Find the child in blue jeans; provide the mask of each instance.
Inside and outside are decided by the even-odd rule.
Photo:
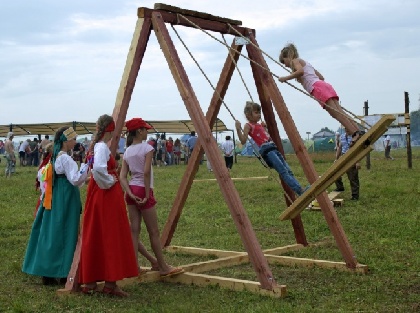
[[[247,101],[244,109],[244,113],[248,121],[244,126],[243,132],[241,129],[241,123],[237,120],[235,124],[239,138],[242,144],[246,143],[248,135],[252,138],[259,149],[259,153],[269,167],[275,169],[279,174],[284,182],[299,196],[303,194],[306,189],[303,189],[294,176],[293,173],[267,132],[264,126],[259,122],[261,118],[261,106],[258,104],[253,102]]]

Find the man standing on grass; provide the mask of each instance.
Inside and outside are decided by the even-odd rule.
[[[234,151],[234,145],[232,139],[231,141],[231,136],[227,136],[225,137],[225,141],[222,145],[222,150],[224,154],[225,163],[228,170],[229,171],[231,170],[233,165]]]
[[[9,132],[6,139],[5,144],[5,154],[7,162],[5,172],[6,178],[10,178],[11,174],[15,172],[15,167],[16,159],[15,157],[13,140],[14,136],[13,132]]]
[[[360,168],[360,163],[358,162],[351,167],[349,169],[346,173],[349,180],[351,188],[352,196],[351,200],[359,200],[359,188],[360,188],[358,171]],[[345,132],[341,135],[339,143],[337,148],[336,155],[336,160],[338,160],[340,156],[344,154],[349,150],[352,139],[351,133],[345,128]],[[340,192],[344,191],[344,185],[341,176],[335,181],[336,187],[335,191]]]
[[[186,145],[188,149],[187,148],[188,155],[188,159],[190,158],[197,142],[198,138],[196,135],[195,131],[191,131],[190,136],[190,137],[187,141]],[[202,158],[200,161],[200,166],[202,163]]]
[[[394,159],[390,156],[391,144],[391,139],[389,135],[385,133],[383,141],[383,145],[385,150],[385,158],[393,160]]]

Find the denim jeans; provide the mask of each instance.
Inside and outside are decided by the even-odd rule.
[[[279,174],[281,178],[296,194],[300,196],[304,192],[301,186],[294,176],[293,173],[274,143],[270,142],[264,144],[260,146],[259,152],[269,167],[275,169]]]

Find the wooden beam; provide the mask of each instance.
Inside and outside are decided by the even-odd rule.
[[[335,162],[316,182],[312,184],[309,190],[308,190],[281,214],[280,219],[284,220],[295,217],[307,207],[314,198],[324,191],[340,177],[345,173],[358,161],[373,150],[372,146],[365,147],[365,142],[374,142],[381,137],[384,132],[386,132],[387,128],[396,118],[392,115],[384,115],[372,128],[357,141],[353,147],[352,147]]]
[[[110,145],[111,154],[115,155],[123,127],[131,98],[138,74],[144,55],[151,31],[151,18],[138,18],[126,62],[123,75],[121,80],[116,99],[114,109],[112,115],[116,125]]]
[[[193,25],[181,17],[176,13],[166,12],[168,11],[154,10],[143,7],[139,7],[138,10],[138,18],[151,18],[154,11],[155,12],[160,14],[164,22],[174,25],[180,25],[195,28]],[[213,21],[191,16],[186,17],[192,22],[197,25],[202,29],[215,32],[217,33],[237,35],[237,33],[231,30],[231,29],[225,22]],[[236,25],[231,25],[236,31],[245,36],[246,28]],[[255,29],[251,31],[255,33]]]
[[[123,286],[124,282],[127,283],[140,282],[145,283],[159,281],[174,283],[180,283],[188,285],[205,286],[218,286],[222,288],[238,291],[246,291],[272,297],[279,298],[285,297],[287,293],[285,285],[276,285],[273,289],[269,290],[262,288],[260,283],[252,281],[223,277],[191,272],[186,272],[175,276],[164,278],[160,278],[159,272],[151,272],[141,276],[137,279],[131,280],[127,279],[118,284]]]
[[[265,255],[270,263],[271,264],[278,264],[286,266],[302,266],[311,268],[316,267],[332,269],[338,269],[336,270],[355,272],[364,274],[368,272],[368,267],[365,265],[359,264],[354,268],[348,268],[345,262],[337,262],[325,260],[319,260],[304,258],[299,258],[287,256],[283,256]]]
[[[210,249],[191,247],[178,246],[174,246],[170,245],[172,246],[166,246],[164,250],[171,253],[181,253],[197,255],[202,256],[207,256],[226,257],[239,255],[246,254],[245,252],[230,251],[215,249]]]
[[[194,247],[174,246],[169,246],[165,248],[165,251],[173,253],[186,253],[196,255],[205,256],[209,256],[226,257],[235,256],[245,254],[247,252],[230,251],[215,249],[198,248]],[[269,254],[276,255],[293,251],[299,250],[304,248],[304,245],[300,244],[293,244],[290,245],[268,249],[263,250],[264,254]]]
[[[224,23],[228,23],[232,25],[242,25],[242,21],[229,19],[227,18],[216,16],[206,13],[187,9],[183,9],[178,7],[165,4],[161,3],[155,3],[154,5],[154,9],[157,10],[165,11],[173,13],[178,13],[183,15],[195,17],[208,20],[220,22]]]
[[[231,180],[236,181],[240,181],[257,180],[268,179],[268,176],[263,176],[259,177],[238,177],[236,178],[232,177]],[[213,178],[209,178],[211,179],[195,179],[194,182],[198,182],[213,181],[217,181],[217,179]]]
[[[267,290],[260,285],[260,283],[251,281],[231,278],[227,278],[218,276],[214,276],[202,274],[190,273],[183,273],[185,274],[178,275],[171,277],[162,279],[166,282],[181,283],[189,285],[193,284],[197,286],[218,286],[221,288],[239,291],[247,291],[277,298],[281,298],[286,296],[286,285],[281,285],[277,286],[270,290]]]
[[[276,286],[272,273],[264,256],[251,223],[242,204],[239,194],[230,178],[229,173],[224,163],[220,157],[217,144],[213,136],[208,122],[205,117],[183,66],[160,13],[154,12],[152,15],[152,22],[158,41],[167,61],[181,96],[184,101],[187,110],[200,136],[199,142],[201,143],[200,151],[203,147],[209,161],[211,162],[215,176],[218,180],[219,185],[239,234],[250,259],[262,288],[264,289],[273,290]],[[198,150],[194,149],[193,154]]]

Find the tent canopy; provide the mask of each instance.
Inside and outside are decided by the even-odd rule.
[[[9,131],[13,131],[15,136],[51,135],[55,133],[60,128],[64,126],[70,127],[71,126],[80,134],[93,134],[96,130],[96,124],[91,122],[87,122],[71,121],[73,122],[53,123],[25,124],[18,124],[0,125],[0,137],[6,137]],[[146,121],[154,128],[149,130],[150,133],[164,133],[185,134],[195,130],[194,126],[191,120],[154,121]],[[229,130],[223,122],[219,119],[217,119],[212,130],[214,132],[221,132]],[[125,126],[123,131],[126,131]]]

